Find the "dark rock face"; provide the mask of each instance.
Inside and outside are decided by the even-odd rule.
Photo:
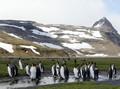
[[[113,32],[116,33],[117,33],[117,32],[110,22],[109,23],[109,19],[108,21],[106,17],[104,17],[98,21],[94,23],[92,27],[94,28],[95,26],[100,25],[99,29],[100,28],[103,28]]]
[[[116,30],[109,21],[110,20],[106,20],[108,19],[104,17],[103,18],[96,22],[94,23],[96,24],[93,24],[92,28],[96,27],[99,23],[100,26],[96,29],[98,29],[106,35],[106,38],[115,44],[120,46],[120,36]]]

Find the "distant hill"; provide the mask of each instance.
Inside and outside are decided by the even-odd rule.
[[[97,56],[103,57],[108,56],[120,56],[120,36],[113,26],[112,25],[107,18],[104,17],[98,21],[94,23],[92,27],[81,26],[77,26],[60,24],[42,24],[32,21],[28,21],[8,20],[0,20],[0,55],[3,56],[29,56],[48,57],[61,57],[78,56],[76,57],[83,56],[88,56],[92,57]]]

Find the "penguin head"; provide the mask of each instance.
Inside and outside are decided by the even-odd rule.
[[[9,64],[5,65],[8,66],[9,66]]]
[[[55,65],[55,63],[52,64]]]
[[[59,64],[59,61],[57,61],[57,64]]]
[[[32,65],[33,66],[35,66],[34,62]]]

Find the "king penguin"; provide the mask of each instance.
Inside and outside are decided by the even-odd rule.
[[[18,76],[18,69],[16,65],[12,63],[11,64],[11,65],[13,69],[13,76]]]
[[[41,76],[41,73],[39,65],[37,65],[36,68],[36,78],[39,80]]]
[[[57,60],[56,67],[56,73],[59,78],[60,78],[60,66],[58,61]]]
[[[36,79],[36,70],[37,72],[36,67],[33,63],[30,69],[30,77],[33,81],[34,80]]]
[[[30,76],[30,65],[28,63],[25,68],[26,72],[27,75]]]
[[[44,67],[41,61],[39,63],[40,72],[43,73],[44,71]]]
[[[7,64],[7,68],[9,76],[12,77],[14,76],[14,70],[12,66],[13,65]]]
[[[60,74],[61,78],[65,80],[65,70],[64,65],[65,64],[61,65],[60,72]]]
[[[56,67],[55,63],[54,63],[51,69],[52,73],[52,76],[55,77],[56,77],[57,73],[56,72]]]
[[[108,78],[112,78],[112,71],[111,64],[108,69]]]
[[[95,79],[94,66],[94,64],[93,61],[90,67],[90,77],[93,79]]]
[[[19,66],[22,71],[23,69],[23,64],[21,60],[19,58]]]
[[[73,72],[76,79],[80,78],[79,77],[79,72],[78,65],[75,65],[73,69]]]

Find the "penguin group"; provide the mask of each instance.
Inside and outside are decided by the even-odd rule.
[[[63,60],[63,63],[60,67],[58,60],[55,64],[54,62],[51,68],[52,74],[52,76],[56,78],[57,77],[61,79],[66,80],[69,78],[69,72],[68,68],[66,64],[66,62],[67,61]]]
[[[45,72],[44,71],[44,67],[42,63],[41,64],[41,60],[38,65],[32,64],[31,66],[28,64],[26,64],[25,71],[27,76],[28,75],[31,79],[31,80],[40,79],[41,75],[41,73]],[[15,64],[11,63],[12,64],[7,64],[7,68],[8,74],[10,77],[13,77],[18,75],[18,70],[17,66]],[[21,60],[18,61],[19,67],[19,69],[22,70],[24,69],[24,68],[23,64]]]
[[[31,66],[28,64],[26,64],[25,70],[27,75],[32,79],[30,80],[34,80],[42,78],[41,77],[41,73],[45,72],[44,71],[44,67],[41,61],[40,60],[38,65],[35,65],[34,62]]]
[[[28,65],[26,65],[26,69],[25,67],[26,73],[31,79],[32,80],[40,79],[41,77],[41,73],[45,72],[44,71],[44,67],[42,63],[41,64],[41,60],[38,65],[32,64],[32,66]]]
[[[85,63],[81,64],[81,66],[78,65],[80,64],[76,64],[75,62],[74,66],[73,71],[75,78],[77,78],[77,79],[81,77],[83,80],[88,79],[98,79],[99,70],[97,66],[95,65],[97,64],[92,62],[91,65],[89,61],[89,63]]]
[[[76,58],[73,62],[74,67],[73,68],[73,73],[75,78],[77,79],[82,78],[83,80],[90,79],[94,79],[94,80],[99,78],[99,69],[96,64],[97,63],[91,62],[86,62],[86,61],[81,64],[82,65],[77,64]],[[44,67],[41,61],[39,61],[38,65],[36,65],[33,63],[32,65],[26,64],[25,68],[23,64],[23,63],[20,59],[18,62],[19,66],[20,71],[21,70],[25,69],[26,75],[28,75],[31,79],[32,80],[40,79],[41,78],[41,74],[44,73]],[[59,78],[60,79],[65,80],[69,79],[69,70],[65,59],[63,59],[63,61],[61,65],[60,65],[59,61],[55,61],[51,67],[52,76],[55,78]],[[9,64],[7,64],[8,75],[11,77],[19,76],[18,75],[18,70],[17,66],[13,63]],[[115,78],[116,76],[116,68],[114,64],[112,65],[110,65],[108,69],[108,78]]]

